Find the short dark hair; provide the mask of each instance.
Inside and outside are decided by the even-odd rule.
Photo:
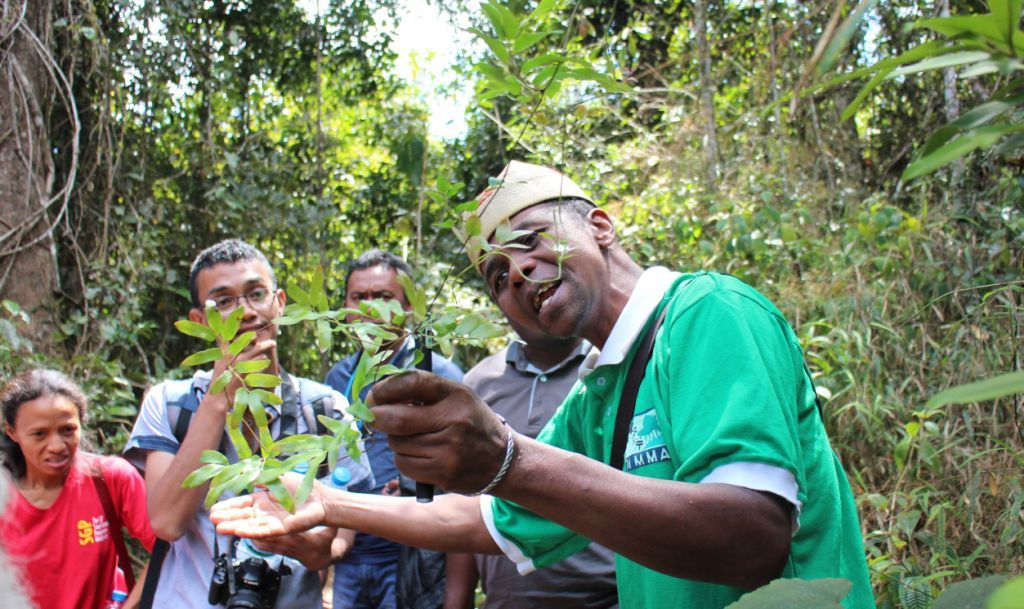
[[[5,424],[13,427],[19,410],[22,404],[45,396],[58,395],[67,399],[77,408],[80,420],[83,424],[87,407],[87,399],[81,388],[60,371],[49,369],[34,369],[16,376],[0,389],[0,410]],[[0,436],[0,458],[3,464],[15,478],[22,478],[26,472],[26,462],[20,446],[5,433]]]
[[[412,269],[408,263],[400,257],[390,252],[379,249],[372,249],[365,252],[356,259],[348,264],[345,279],[345,287],[347,292],[349,280],[353,272],[379,266],[385,266],[397,273],[402,272],[411,277],[412,273]]]
[[[271,287],[276,288],[276,277],[272,267],[264,254],[255,247],[248,243],[238,239],[225,239],[201,251],[194,260],[190,269],[189,284],[192,306],[197,308],[202,307],[199,298],[197,280],[199,273],[203,270],[219,264],[227,264],[253,260],[261,262],[267,267],[273,285]]]

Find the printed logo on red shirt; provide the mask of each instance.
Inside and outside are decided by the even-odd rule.
[[[79,539],[79,544],[83,546],[104,541],[109,538],[109,525],[104,515],[97,515],[90,520],[78,520],[77,527]]]

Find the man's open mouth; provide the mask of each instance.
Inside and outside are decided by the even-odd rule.
[[[533,297],[533,304],[535,312],[539,312],[545,302],[553,295],[555,291],[560,285],[561,281],[559,280],[544,284],[542,287],[537,290]]]

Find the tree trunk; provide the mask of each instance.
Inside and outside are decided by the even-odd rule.
[[[956,89],[956,83],[957,77],[955,68],[947,68],[943,70],[944,92],[944,100],[945,104],[944,111],[947,121],[952,121],[958,117],[960,113],[960,107],[959,100]],[[950,7],[949,0],[941,0],[940,5],[940,17],[950,17]]]
[[[707,192],[715,192],[717,185],[717,173],[718,151],[714,107],[714,97],[716,88],[711,78],[711,63],[707,32],[707,0],[695,0],[694,4],[695,38],[696,36],[699,65],[700,94],[702,137],[702,145],[704,156],[704,174],[705,188]]]
[[[54,169],[46,123],[53,106],[55,88],[50,70],[59,70],[51,58],[53,0],[0,0],[0,114],[0,295],[19,304],[32,318],[29,335],[39,348],[49,350],[48,341],[54,327],[54,294],[58,288],[56,258],[51,226],[65,198],[53,195]]]

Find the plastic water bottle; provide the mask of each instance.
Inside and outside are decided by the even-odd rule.
[[[348,454],[344,454],[339,458],[335,471],[341,468],[347,469],[349,476],[344,489],[352,492],[363,493],[372,492],[376,485],[375,478],[364,453],[359,460],[352,459]]]
[[[352,477],[351,471],[343,465],[338,464],[334,469],[329,477],[324,481],[328,485],[341,490],[347,490]]]
[[[121,609],[128,596],[126,579],[123,570],[119,567],[115,567],[114,584],[110,601],[105,605],[105,609]]]

